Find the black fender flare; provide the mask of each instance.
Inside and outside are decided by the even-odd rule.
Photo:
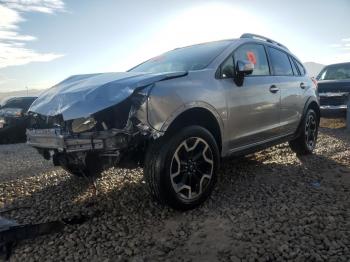
[[[300,134],[301,130],[301,126],[302,124],[308,109],[311,104],[312,103],[316,103],[318,106],[318,121],[320,121],[320,112],[319,103],[317,99],[318,98],[313,97],[309,97],[304,105],[302,116],[298,125],[297,131],[296,132],[295,137],[298,137]]]

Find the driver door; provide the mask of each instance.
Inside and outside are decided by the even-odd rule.
[[[233,56],[229,57],[224,64],[223,67],[228,64],[235,65],[238,60],[245,61],[251,61],[254,65],[253,73],[244,77],[242,85],[237,85],[233,78],[225,78],[225,75],[222,76],[221,83],[227,91],[227,102],[229,117],[228,130],[229,144],[231,152],[238,151],[272,139],[279,136],[280,130],[280,92],[273,84],[273,76],[270,75],[270,70],[264,45],[259,44],[249,43],[241,46],[233,52]]]

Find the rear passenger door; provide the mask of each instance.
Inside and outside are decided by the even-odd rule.
[[[278,89],[280,93],[281,100],[280,109],[280,128],[281,135],[287,135],[295,132],[299,123],[302,113],[303,104],[302,93],[303,95],[302,84],[303,82],[296,65],[292,59],[294,59],[282,50],[269,46],[268,48],[268,52],[273,79],[273,83]]]

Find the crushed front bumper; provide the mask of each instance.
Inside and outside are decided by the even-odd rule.
[[[123,148],[127,146],[127,137],[125,133],[114,131],[107,131],[95,133],[93,132],[89,132],[75,136],[73,136],[70,134],[65,134],[59,129],[27,129],[26,136],[27,134],[27,144],[34,147],[42,149],[55,150],[68,153],[82,151],[99,150],[104,149],[113,150]]]

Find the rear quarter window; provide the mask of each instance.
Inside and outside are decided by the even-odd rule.
[[[292,59],[296,62],[295,63],[297,66],[301,75],[305,75],[306,73],[306,71],[302,64],[300,63],[294,59]]]
[[[296,64],[291,56],[289,56],[290,62],[292,67],[293,73],[295,76],[299,76],[300,74],[299,70],[297,68]]]

